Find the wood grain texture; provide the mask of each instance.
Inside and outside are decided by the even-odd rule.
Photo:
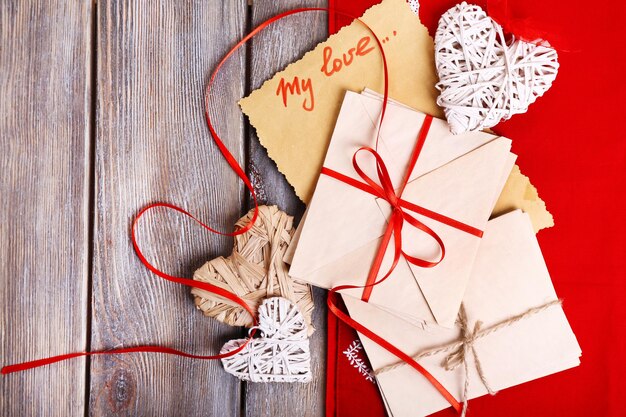
[[[249,383],[245,384],[245,416],[323,416],[325,395],[326,327],[326,291],[314,288],[315,311],[313,317],[314,325],[317,330],[311,338],[313,382],[306,384],[283,384],[277,383],[257,384]],[[289,17],[277,22],[253,39],[250,54],[250,85],[252,89],[259,88],[264,81],[297,59],[327,37],[327,15],[323,12],[311,12]],[[282,209],[300,219],[305,206],[296,196],[294,191],[260,144],[255,132],[252,128],[249,134],[249,171],[258,196],[265,202],[278,205]],[[270,0],[255,0],[252,4],[252,22],[253,27],[279,12],[298,7],[326,7],[326,1],[318,0],[291,0],[278,2]]]
[[[155,343],[197,353],[214,354],[228,338],[241,337],[242,331],[206,318],[194,308],[190,291],[152,276],[138,261],[129,242],[130,221],[140,208],[151,201],[169,201],[189,209],[210,224],[228,232],[249,204],[243,189],[211,141],[202,117],[203,89],[216,62],[244,34],[249,10],[255,24],[283,9],[305,6],[325,6],[324,2],[273,2],[266,0],[247,6],[245,0],[164,2],[103,0],[92,7],[93,2],[2,2],[0,8],[0,138],[4,151],[0,157],[1,208],[5,214],[0,230],[2,325],[2,362],[11,363],[67,352]],[[0,415],[76,416],[86,413],[95,416],[294,415],[323,416],[325,355],[325,291],[315,290],[315,334],[312,339],[314,381],[308,385],[270,384],[243,385],[224,372],[220,363],[146,354],[94,358],[87,363],[81,359],[0,378]],[[254,41],[248,75],[245,52],[234,56],[217,81],[212,107],[219,133],[241,162],[247,148],[248,167],[262,201],[275,204],[299,218],[304,208],[252,133],[245,138],[242,117],[235,101],[243,95],[247,77],[252,89],[326,37],[325,14],[293,17],[278,24]],[[233,239],[208,235],[204,230],[177,215],[157,210],[141,223],[139,238],[150,259],[162,270],[188,277],[208,259],[231,252]],[[91,87],[92,53],[96,55],[96,106],[93,112]],[[90,153],[95,145],[95,168],[91,178]],[[89,191],[93,183],[95,206],[90,212]],[[90,218],[93,222],[93,241],[89,242]],[[90,272],[93,289],[88,295]],[[94,35],[96,52],[90,50]],[[95,123],[95,139],[89,136]],[[87,321],[91,304],[91,328]],[[90,271],[90,244],[93,248]]]
[[[195,309],[189,289],[165,281],[149,273],[133,252],[129,239],[129,230],[132,218],[142,206],[154,201],[168,201],[186,208],[218,229],[230,232],[243,211],[244,195],[241,184],[212,143],[203,119],[203,91],[211,70],[227,50],[244,35],[247,11],[246,1],[127,1],[103,0],[98,3],[98,70],[97,87],[96,207],[93,279],[93,317],[92,348],[97,349],[144,344],[157,344],[202,354],[217,353],[225,340],[242,335],[241,330],[227,326],[205,317]],[[232,416],[240,413],[240,383],[224,373],[220,361],[198,361],[156,354],[134,354],[92,359],[90,413],[94,416]],[[191,278],[193,271],[208,259],[232,252],[232,238],[210,236],[204,229],[174,214],[158,211],[144,220],[139,229],[139,240],[147,255],[161,270]],[[232,58],[217,81],[212,103],[218,131],[235,156],[242,162],[244,158],[243,120],[236,102],[243,94],[245,75],[245,52]]]
[[[0,5],[0,158],[0,209],[0,275],[1,337],[0,357],[3,365],[74,351],[84,350],[86,346],[88,270],[89,140],[91,8],[89,1],[2,1]],[[4,416],[83,416],[85,405],[85,360],[79,359],[0,378],[0,414]]]

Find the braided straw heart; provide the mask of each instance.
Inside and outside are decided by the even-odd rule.
[[[554,49],[512,38],[507,42],[501,26],[491,19],[480,7],[463,2],[444,13],[440,19],[435,38],[435,49],[436,65],[440,80],[436,87],[442,92],[436,101],[444,110],[452,133],[457,134],[491,127],[515,114],[526,112],[529,105],[548,90],[556,77],[559,67],[557,54]]]
[[[311,320],[312,311],[314,306],[310,286],[304,283],[293,280],[288,274],[288,266],[283,261],[283,257],[291,241],[293,234],[293,218],[274,206],[259,206],[258,218],[252,228],[245,233],[235,236],[233,252],[230,256],[216,258],[206,263],[194,273],[193,280],[206,282],[228,290],[245,300],[254,312],[264,299],[276,296],[283,297],[297,304],[307,323],[308,334],[312,334],[314,330]],[[194,287],[191,292],[195,297],[195,305],[206,315],[233,326],[244,326],[249,327],[253,325],[253,318],[240,306],[213,293]],[[253,209],[235,224],[238,229],[249,223],[253,215]]]
[[[278,297],[273,297],[263,301],[258,309],[259,321],[258,329],[263,337],[251,339],[241,352],[221,360],[226,371],[244,381],[259,382],[309,382],[312,378],[310,367],[310,350],[305,319],[295,304],[284,298]],[[220,349],[222,354],[233,351],[245,343],[247,339],[236,339],[228,342]]]

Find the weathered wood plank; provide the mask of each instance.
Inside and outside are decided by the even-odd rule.
[[[91,1],[25,1],[0,1],[0,189],[0,211],[4,214],[0,223],[0,294],[2,339],[0,353],[3,365],[86,349],[88,268],[88,234],[90,126]],[[7,416],[80,416],[85,412],[85,360],[78,359],[0,378],[0,414]]]
[[[93,321],[92,346],[96,349],[143,344],[158,344],[205,354],[216,353],[227,339],[240,336],[242,332],[207,318],[195,309],[188,289],[164,281],[152,275],[142,266],[130,247],[129,230],[132,218],[141,207],[152,201],[169,201],[188,209],[213,226],[230,231],[241,213],[244,197],[242,186],[212,143],[203,119],[203,90],[213,67],[234,42],[242,37],[246,26],[246,1],[158,1],[98,1],[98,73],[96,173],[96,209],[93,281]],[[154,354],[134,354],[121,357],[94,358],[92,362],[90,406],[91,415],[163,416],[238,415],[240,411],[240,386],[237,380],[223,372],[220,362],[191,360]],[[159,211],[142,222],[139,239],[148,256],[162,271],[191,277],[194,270],[209,258],[230,253],[233,239],[208,235],[205,230],[178,216]],[[219,133],[241,162],[244,155],[243,122],[235,101],[243,95],[246,55],[242,53],[233,58],[218,81],[213,104]]]
[[[324,416],[326,329],[325,291],[314,289],[316,309],[314,315],[314,324],[317,330],[311,339],[312,363],[314,378],[312,382],[306,385],[273,383],[263,384],[246,384],[245,412],[246,416]],[[321,12],[312,12],[289,17],[276,23],[257,36],[252,42],[250,84],[252,89],[259,88],[264,81],[312,48],[327,37],[326,13]],[[304,211],[304,204],[296,197],[293,189],[279,172],[259,142],[252,128],[249,137],[249,169],[258,195],[269,204],[276,204],[282,209],[299,219]],[[293,0],[277,2],[270,0],[255,0],[252,4],[252,25],[255,26],[272,16],[282,11],[298,7],[326,7],[326,1],[318,0]]]

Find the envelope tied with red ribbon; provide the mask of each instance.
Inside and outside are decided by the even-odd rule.
[[[382,282],[389,277],[398,263],[401,255],[411,264],[424,268],[432,268],[439,264],[445,257],[445,245],[440,236],[425,224],[407,212],[410,211],[415,212],[478,237],[482,237],[483,232],[481,230],[402,199],[402,195],[421,152],[432,122],[432,116],[427,115],[417,138],[409,164],[400,188],[396,194],[387,168],[380,154],[374,149],[370,147],[361,147],[353,155],[352,162],[354,169],[365,182],[359,182],[332,169],[323,166],[321,173],[375,196],[386,201],[393,209],[379,248],[369,273],[361,300],[368,301],[373,290],[387,248],[393,235],[395,247],[394,259],[390,268],[378,282]],[[434,239],[440,247],[440,258],[435,261],[423,259],[409,255],[402,249],[402,230],[405,221],[415,228],[420,230]],[[357,159],[358,153],[365,151],[374,156],[379,183],[377,183],[364,172],[359,165]]]
[[[291,262],[290,276],[321,287],[332,288],[342,285],[362,286],[366,289],[346,288],[342,293],[369,301],[380,308],[415,324],[434,323],[449,327],[454,324],[486,222],[515,161],[515,156],[510,153],[511,140],[481,132],[452,136],[445,122],[393,102],[387,104],[384,124],[378,129],[383,100],[374,94],[347,91],[312,200],[293,242],[295,250],[287,260]],[[356,158],[366,152],[374,158]],[[388,248],[393,237],[395,249]],[[404,221],[413,227],[403,229]],[[380,283],[372,290],[377,277]]]

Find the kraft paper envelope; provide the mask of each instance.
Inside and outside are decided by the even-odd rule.
[[[480,132],[452,136],[445,121],[434,119],[422,151],[402,198],[477,228],[483,229],[512,165],[510,140]],[[372,259],[385,228],[388,217],[386,202],[378,200],[371,195],[325,175],[321,175],[306,216],[290,269],[290,276],[324,288],[349,283],[363,286]],[[416,268],[403,262],[388,280],[374,289],[370,302],[417,320],[436,321],[442,325],[453,326],[480,239],[474,236],[428,218],[415,216],[438,233],[446,245],[446,258],[433,269]],[[375,146],[377,120],[381,107],[380,100],[347,91],[323,166],[359,180],[352,165],[352,155],[361,145]],[[425,115],[401,106],[389,106],[380,135],[378,150],[385,161],[393,184],[399,186]],[[439,247],[429,236],[410,231],[407,226],[404,236],[405,252],[428,259],[439,257]],[[373,159],[361,158],[361,166],[372,178],[376,177]],[[389,248],[382,272],[391,261],[393,248]]]
[[[517,210],[490,221],[486,228],[463,301],[470,330],[479,319],[487,327],[557,298],[528,215]],[[477,340],[474,345],[486,379],[493,390],[500,390],[577,366],[580,362],[581,350],[561,308],[558,304]],[[441,346],[459,339],[459,328],[449,329],[434,325],[423,328],[414,326],[371,305],[351,297],[343,297],[352,318],[361,323],[407,353],[416,354],[424,350]],[[391,416],[425,416],[450,406],[423,376],[408,366],[401,366],[386,372],[378,373],[377,380]],[[463,366],[447,372],[442,366],[442,362],[448,353],[440,353],[418,361],[453,395],[460,401],[464,384]],[[398,362],[397,358],[365,337],[360,337],[374,371]],[[478,376],[472,355],[469,356],[470,399],[487,393]]]

